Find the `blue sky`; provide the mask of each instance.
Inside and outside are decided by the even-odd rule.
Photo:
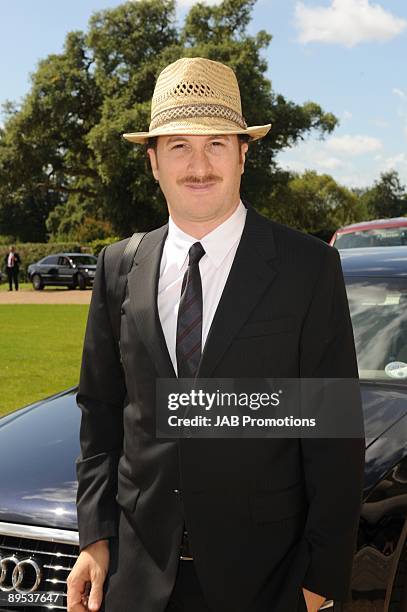
[[[405,61],[407,54],[407,3],[403,0],[301,0],[257,0],[249,31],[266,30],[274,36],[267,52],[269,77],[275,90],[298,104],[311,99],[340,118],[340,125],[331,136],[322,141],[312,136],[303,143],[282,153],[279,158],[280,165],[301,171],[307,168],[328,173],[347,186],[367,186],[380,177],[381,172],[394,168],[399,172],[403,182],[407,185],[407,73]],[[86,29],[90,15],[98,10],[116,6],[121,2],[113,0],[14,0],[4,1],[0,3],[0,104],[7,99],[19,101],[30,89],[29,73],[34,71],[39,59],[61,51],[66,33],[71,30]],[[180,21],[193,2],[189,0],[178,0],[178,17]]]

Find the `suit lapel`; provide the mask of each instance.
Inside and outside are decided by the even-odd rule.
[[[220,360],[236,334],[273,280],[276,272],[272,259],[276,256],[270,222],[260,215],[249,205],[245,224],[232,266],[217,308],[207,337],[197,375],[202,378],[209,377]],[[167,224],[147,234],[141,243],[134,261],[134,265],[128,276],[130,311],[135,320],[140,337],[148,350],[157,370],[159,377],[168,378],[177,377],[169,354],[159,316],[157,302],[159,276],[161,256],[168,229]]]
[[[135,320],[139,334],[148,351],[160,377],[166,378],[177,377],[168,351],[165,338],[159,317],[157,301],[160,266],[162,252],[168,230],[168,224],[148,233],[142,241],[135,258],[133,267],[128,276],[128,283],[130,303],[130,311]]]
[[[245,224],[232,266],[211,325],[204,348],[197,374],[199,378],[209,378],[236,334],[273,280],[276,273],[276,269],[270,260],[276,256],[270,222],[256,212],[251,206],[247,206],[247,215]]]

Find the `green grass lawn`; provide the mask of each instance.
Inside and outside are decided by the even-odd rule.
[[[33,289],[32,284],[27,282],[19,282],[19,289],[24,290],[22,289],[26,290]],[[9,287],[8,282],[4,282],[0,284],[0,291],[8,291]],[[14,282],[13,284],[13,292],[14,290]]]
[[[28,290],[35,291],[33,288],[32,283],[28,282],[19,282],[19,290]],[[46,286],[43,291],[67,291],[67,290],[66,286]],[[4,282],[0,284],[0,292],[4,290],[4,292],[9,290],[8,282]],[[13,292],[14,290],[14,283],[13,285]]]
[[[63,390],[78,383],[79,377],[82,348],[89,305],[55,305],[19,304],[17,305],[0,305],[0,415]]]

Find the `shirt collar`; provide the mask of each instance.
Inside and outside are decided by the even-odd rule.
[[[209,233],[199,240],[211,262],[215,267],[219,267],[222,263],[227,254],[235,243],[241,236],[245,222],[247,210],[240,199],[237,209],[222,223]],[[169,215],[168,226],[167,245],[167,257],[175,263],[180,271],[188,257],[188,251],[192,244],[198,241],[196,238],[186,233],[178,227]]]

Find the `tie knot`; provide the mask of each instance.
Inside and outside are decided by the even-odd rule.
[[[205,251],[201,243],[200,242],[196,242],[190,247],[189,252],[189,265],[196,264],[198,264],[200,260],[205,253]]]

